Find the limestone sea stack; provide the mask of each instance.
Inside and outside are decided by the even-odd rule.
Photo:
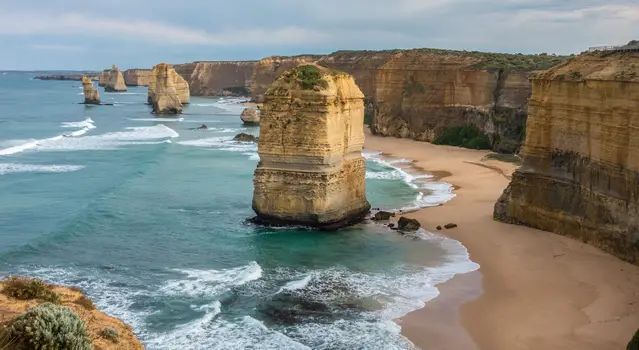
[[[244,109],[241,115],[241,119],[245,125],[259,125],[260,121],[260,111],[256,109],[252,108],[248,108]]]
[[[175,75],[178,75],[173,68],[166,63],[161,63],[153,67],[151,78],[149,82],[149,88],[148,99],[153,109],[153,113],[157,115],[171,115],[180,114],[182,111],[182,104],[178,95],[175,84]]]
[[[365,175],[366,170],[365,161],[361,154],[364,140],[363,124],[364,110],[363,95],[352,77],[348,74],[313,65],[304,65],[289,70],[280,76],[267,91],[262,111],[258,150],[260,158],[254,177],[254,187],[253,208],[257,215],[255,221],[275,225],[302,225],[325,229],[335,229],[360,222],[369,211],[370,206],[366,198]]]
[[[162,63],[155,66],[151,72],[150,77],[148,81],[148,95],[147,99],[148,103],[152,104],[154,99],[154,95],[157,89],[156,84],[156,80],[155,78],[157,75],[154,68],[165,64],[168,68],[168,72],[169,76],[172,81],[176,91],[179,100],[182,105],[190,103],[190,91],[188,83],[183,77],[176,72],[172,66],[166,63]]]
[[[121,71],[113,64],[112,69],[104,71],[100,77],[100,81],[104,83],[104,90],[107,92],[123,92],[127,91],[126,85]]]
[[[84,104],[95,104],[99,105],[101,103],[98,91],[93,84],[93,80],[83,75],[82,80],[84,99]]]
[[[532,76],[532,92],[526,129],[526,138],[521,153],[524,165],[513,174],[512,181],[495,206],[494,216],[497,220],[525,225],[570,236],[594,245],[632,263],[639,264],[639,52],[612,53],[607,52],[580,55],[565,63]]]

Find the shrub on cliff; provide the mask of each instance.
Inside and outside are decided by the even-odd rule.
[[[637,331],[631,340],[628,344],[626,350],[639,350],[639,330],[637,330]]]
[[[442,134],[433,141],[433,144],[442,145],[446,145],[462,147],[472,149],[491,149],[492,147],[489,139],[487,135],[483,133],[474,125],[464,125],[464,126],[445,128]]]
[[[4,282],[4,286],[2,293],[10,297],[22,300],[26,300],[37,299],[57,304],[60,303],[60,296],[52,290],[52,287],[39,279],[32,279],[21,277],[10,277]]]
[[[12,349],[21,349],[74,350],[90,350],[92,347],[90,339],[87,332],[85,323],[74,313],[67,307],[59,306],[49,303],[45,303],[36,307],[31,308],[10,322],[5,329],[9,337]]]
[[[322,89],[327,87],[327,82],[322,79],[322,73],[318,67],[311,65],[303,65],[299,66],[292,70],[294,73],[297,81],[304,90],[312,90],[318,87]]]

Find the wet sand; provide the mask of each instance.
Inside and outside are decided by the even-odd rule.
[[[437,225],[455,223],[460,226],[442,233],[463,243],[469,251],[471,259],[481,265],[479,272],[458,276],[440,286],[441,295],[428,303],[424,307],[397,321],[402,325],[403,334],[422,349],[471,349],[494,350],[541,349],[565,350],[572,349],[623,350],[639,326],[639,267],[621,261],[612,256],[581,242],[547,232],[496,222],[492,219],[493,205],[509,182],[509,177],[516,168],[515,164],[483,159],[488,152],[469,150],[402,139],[374,137],[367,131],[365,149],[381,151],[396,157],[414,159],[414,165],[456,186],[456,198],[442,206],[423,209],[405,216],[418,219],[425,229],[436,232]]]

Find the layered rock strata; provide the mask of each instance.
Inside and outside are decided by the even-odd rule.
[[[123,72],[124,81],[127,86],[148,86],[151,76],[151,69],[130,69]]]
[[[365,176],[365,161],[361,154],[364,138],[363,127],[364,97],[350,75],[321,67],[304,65],[287,71],[267,90],[262,111],[258,150],[260,161],[255,172],[253,206],[258,221],[262,223],[303,225],[325,229],[335,229],[361,221],[369,211],[370,206],[366,199]]]
[[[100,76],[100,85],[103,85],[106,92],[122,92],[127,91],[126,85],[121,71],[113,64],[112,69],[103,71]]]
[[[84,100],[84,104],[95,104],[99,105],[101,103],[98,91],[93,84],[93,80],[87,77],[83,76],[82,79],[83,90]]]
[[[181,78],[169,64],[161,63],[153,67],[152,73],[152,77],[150,81],[148,92],[148,101],[152,106],[154,115],[171,115],[180,114],[182,111],[182,103],[175,82]]]
[[[526,141],[521,153],[523,160],[523,166],[514,173],[512,181],[495,206],[494,218],[501,221],[525,225],[570,236],[592,244],[632,263],[639,263],[639,53],[593,53],[577,57],[564,64],[534,75],[531,80],[533,88],[526,131]]]
[[[166,65],[168,68],[168,73],[175,89],[177,95],[182,105],[190,103],[190,89],[188,83],[182,76],[178,74],[172,66],[165,63],[161,63],[161,65]],[[156,85],[156,74],[152,70],[148,83],[148,93],[147,102],[151,104],[153,103],[155,93],[157,88]],[[158,67],[158,64],[153,68]]]
[[[198,96],[247,96],[250,94],[246,86],[252,75],[255,61],[237,61],[229,62],[221,61],[219,62],[195,62],[191,63],[174,65],[175,70],[186,80],[193,95]]]
[[[244,109],[241,115],[241,119],[245,125],[259,125],[260,121],[260,111],[257,109],[251,108],[248,108]]]

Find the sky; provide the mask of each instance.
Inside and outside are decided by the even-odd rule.
[[[79,0],[0,0],[0,70],[50,70],[54,69],[101,70],[115,64],[122,69],[151,67],[159,62],[180,63],[202,60],[252,60],[274,55],[290,55],[308,53],[324,54],[343,49],[386,49],[423,47],[517,53],[578,53],[592,46],[622,44],[639,37],[639,0],[259,0],[218,1],[214,0],[115,0],[103,1]]]

